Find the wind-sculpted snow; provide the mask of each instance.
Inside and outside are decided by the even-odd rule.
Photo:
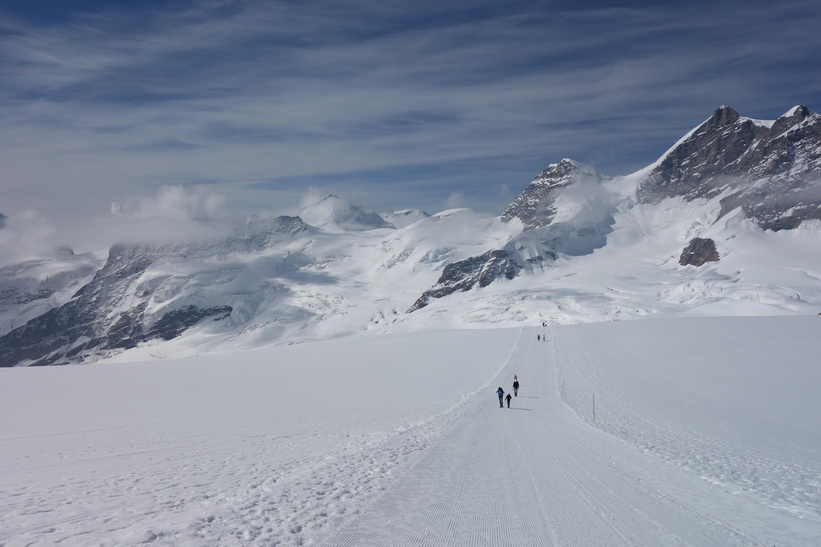
[[[629,545],[816,546],[821,538],[821,425],[811,417],[819,415],[818,316],[653,320],[585,325],[429,332],[312,343],[158,362],[113,363],[102,366],[3,369],[0,385],[0,415],[8,417],[0,430],[0,545],[203,545],[360,546],[379,545],[496,546],[519,545]],[[509,409],[498,407],[495,388],[509,389],[515,374],[522,384]]]

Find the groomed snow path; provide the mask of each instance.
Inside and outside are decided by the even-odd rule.
[[[319,544],[334,546],[397,545],[464,546],[721,545],[814,545],[821,539],[817,516],[797,528],[791,525],[792,518],[763,503],[758,497],[718,486],[708,479],[605,432],[593,422],[593,395],[588,399],[590,416],[582,416],[566,402],[565,381],[581,378],[591,387],[617,398],[617,389],[594,377],[596,365],[569,328],[525,329],[504,369],[472,409],[400,479],[358,516]],[[510,408],[499,408],[494,391],[498,385],[509,391],[515,373],[522,385]],[[666,430],[663,418],[649,416],[642,428]],[[698,435],[679,431],[679,442],[697,444]],[[546,341],[537,341],[537,333],[546,333]],[[627,414],[636,417],[636,408],[628,408]],[[573,375],[564,370],[573,366]]]
[[[819,316],[650,319],[537,328],[441,330],[344,339],[178,359],[62,367],[11,368],[0,373],[0,546],[277,546],[281,547],[348,546],[663,546],[667,545],[816,547],[821,545],[821,380]],[[510,409],[498,407],[496,386],[509,390],[515,373],[522,386]]]

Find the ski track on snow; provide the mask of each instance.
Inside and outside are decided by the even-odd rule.
[[[616,397],[592,371],[590,359],[572,337],[556,336],[553,328],[546,342],[531,341],[529,336],[521,340],[514,355],[497,378],[455,425],[373,504],[319,544],[328,546],[399,545],[493,546],[500,545],[772,545],[765,525],[744,530],[711,511],[718,506],[732,515],[737,509],[736,500],[685,470],[670,468],[670,461],[624,442],[586,423],[561,400],[563,371],[572,368],[587,385]],[[493,392],[497,383],[506,387],[517,373],[523,384],[510,409],[498,409]],[[672,448],[694,440],[674,431]],[[668,425],[642,417],[661,434]],[[797,536],[788,544],[810,544],[808,538]],[[707,511],[702,508],[705,495],[712,499]],[[621,420],[636,410],[626,405]],[[670,474],[679,488],[669,491]]]
[[[194,418],[127,424],[112,428],[88,428],[64,433],[1,437],[7,462],[0,469],[1,545],[119,545],[442,546],[550,546],[817,545],[820,538],[818,463],[813,457],[784,459],[757,449],[735,436],[718,439],[692,431],[633,402],[577,330],[565,327],[523,329],[502,339],[508,346],[494,349],[498,365],[483,365],[491,382],[420,419],[384,429],[385,421],[366,423],[355,434],[297,414],[280,420],[276,411],[218,413]],[[496,385],[509,389],[515,373],[522,384],[509,409],[497,407]],[[593,422],[592,394],[596,395],[597,414]]]

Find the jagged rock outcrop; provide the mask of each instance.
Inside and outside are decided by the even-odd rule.
[[[113,246],[104,265],[98,255],[71,258],[66,253],[57,269],[46,259],[39,271],[34,264],[12,264],[0,268],[0,365],[56,364],[92,361],[149,341],[170,340],[193,328],[207,345],[235,336],[271,340],[281,336],[298,337],[321,322],[356,316],[343,308],[361,305],[358,299],[373,286],[380,286],[379,301],[386,301],[384,284],[401,283],[404,275],[442,272],[435,284],[419,296],[408,311],[418,311],[438,299],[523,275],[533,276],[532,282],[514,286],[540,287],[543,272],[560,262],[571,271],[576,257],[592,254],[612,243],[601,255],[620,257],[622,266],[632,259],[621,255],[656,237],[654,230],[671,218],[683,229],[665,231],[661,251],[643,259],[669,271],[668,257],[680,253],[680,264],[698,266],[720,258],[710,235],[723,244],[721,260],[734,259],[733,230],[786,230],[821,217],[821,117],[800,106],[771,122],[748,119],[723,106],[652,165],[625,177],[605,177],[591,167],[566,159],[545,168],[495,219],[483,219],[468,230],[450,221],[455,213],[429,216],[420,211],[397,212],[386,218],[332,195],[303,210],[307,218],[252,219],[227,238],[164,246],[122,245]],[[380,310],[368,327],[382,329],[393,320]],[[382,253],[387,258],[363,269],[361,264]],[[440,234],[454,227],[454,240],[439,241]],[[225,228],[209,224],[207,234]],[[460,245],[472,245],[470,258]],[[489,236],[473,237],[487,229]],[[722,225],[709,224],[724,217]]]
[[[555,218],[557,211],[557,205],[556,201],[562,189],[574,184],[584,181],[600,184],[605,177],[590,167],[568,159],[563,159],[559,163],[550,165],[536,177],[515,200],[505,208],[501,216],[503,221],[508,222],[514,219],[519,219],[523,224],[523,229],[527,230],[549,225]]]
[[[679,264],[683,266],[686,265],[701,266],[709,262],[719,261],[720,257],[714,241],[708,238],[697,238],[692,239],[684,249],[681,254],[679,260]]]
[[[742,117],[732,108],[723,106],[664,156],[645,180],[640,183],[637,192],[638,200],[643,203],[654,203],[668,197],[683,197],[688,200],[721,198],[721,216],[740,207],[746,217],[752,219],[764,229],[776,230],[796,228],[803,220],[821,219],[821,207],[818,200],[821,162],[821,116],[811,112],[804,106],[797,106],[770,124]]]
[[[435,286],[423,293],[407,312],[412,312],[427,306],[432,298],[439,298],[460,291],[467,291],[476,286],[483,287],[500,278],[513,279],[523,266],[507,251],[503,250],[493,250],[478,256],[447,264]]]
[[[557,164],[552,164],[533,180],[526,188],[503,212],[502,221],[509,222],[516,219],[522,222],[523,232],[509,241],[503,249],[494,250],[446,266],[437,284],[423,294],[407,312],[413,312],[429,304],[432,299],[442,298],[452,293],[469,290],[477,285],[483,287],[499,279],[512,279],[524,270],[543,268],[560,256],[579,256],[588,254],[603,246],[614,222],[612,198],[602,183],[608,179],[590,167],[565,158]]]
[[[661,158],[636,188],[635,204],[651,205],[667,198],[681,197],[688,201],[718,199],[719,218],[738,208],[763,229],[778,230],[795,228],[806,220],[821,219],[821,116],[810,112],[805,106],[797,106],[771,123],[742,117],[730,107],[722,106],[706,121],[692,131]],[[517,253],[516,237],[505,248],[504,257],[518,267],[508,270],[513,277],[535,263],[541,267],[559,255],[580,256],[603,246],[613,223],[613,205],[604,186],[615,178],[602,176],[594,169],[571,160],[565,159],[544,169],[504,211],[500,217],[506,222],[521,220],[523,231],[535,234],[537,250],[524,260]],[[436,286],[424,293],[408,311],[414,311],[428,304],[430,300],[473,287],[480,272],[493,271],[487,259],[497,250],[458,262],[458,268],[446,269]],[[694,238],[681,255],[681,264],[700,265],[720,258],[711,239]],[[484,274],[485,284],[503,277]]]

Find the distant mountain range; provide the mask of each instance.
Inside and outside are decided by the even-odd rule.
[[[225,346],[283,343],[341,335],[451,323],[455,319],[475,325],[508,325],[541,317],[566,322],[600,317],[629,318],[691,304],[714,304],[722,299],[747,299],[751,289],[741,272],[714,271],[697,284],[692,272],[722,261],[745,225],[766,234],[792,230],[821,219],[821,116],[799,105],[774,121],[752,120],[724,106],[686,135],[653,164],[628,176],[610,177],[568,158],[547,167],[495,219],[482,218],[468,211],[454,210],[432,215],[414,209],[381,215],[331,195],[291,217],[252,219],[221,239],[160,245],[117,244],[110,249],[104,262],[91,255],[75,255],[69,250],[51,261],[31,261],[0,268],[0,366],[61,364],[91,362],[140,348],[161,353],[173,341],[175,352],[216,351]],[[815,301],[779,277],[755,281],[756,298],[771,298],[780,309],[806,311]],[[585,258],[603,256],[593,271],[611,270],[630,282],[629,289],[616,289],[608,279],[596,291],[588,290],[595,280],[578,275]],[[657,305],[637,295],[655,282],[664,289],[648,288]],[[570,293],[558,280],[574,277],[579,280]],[[677,275],[674,287],[655,280]],[[793,257],[811,252],[798,245]],[[800,270],[810,278],[816,274],[808,267]],[[534,298],[545,301],[536,306],[525,303]]]
[[[617,210],[640,204],[657,204],[666,199],[681,198],[689,202],[716,200],[720,206],[716,221],[737,209],[763,229],[776,231],[795,228],[805,221],[821,219],[821,115],[810,113],[805,106],[797,106],[773,122],[744,118],[731,108],[722,105],[710,118],[687,134],[653,165],[620,179],[632,181],[637,191],[621,200],[608,194],[607,186],[620,183],[619,177],[605,177],[592,168],[567,159],[551,165],[536,177],[502,213],[504,222],[521,221],[524,232],[533,231],[539,234],[522,233],[502,248],[447,266],[435,286],[424,293],[409,310],[414,311],[426,306],[432,298],[441,298],[456,291],[487,285],[500,277],[511,278],[534,263],[555,260],[557,256],[585,254],[605,245]],[[702,258],[718,260],[712,241],[689,245],[682,263],[703,263]],[[566,189],[584,187],[581,206],[568,206]]]

